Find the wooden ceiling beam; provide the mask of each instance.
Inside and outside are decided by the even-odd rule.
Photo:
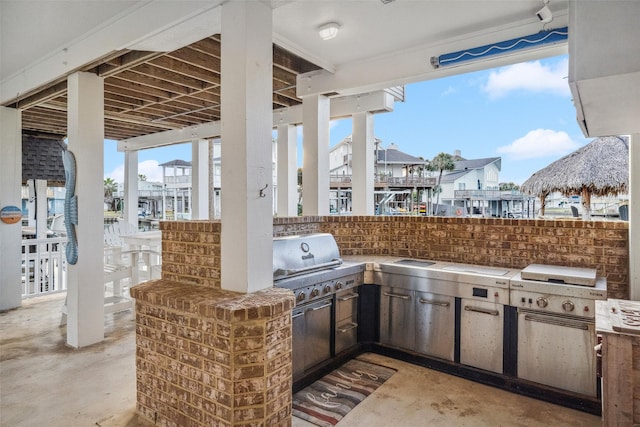
[[[220,76],[216,73],[206,69],[189,64],[167,56],[163,56],[149,61],[149,64],[168,70],[170,70],[185,76],[201,80],[210,84],[220,85]]]
[[[129,90],[132,93],[139,93],[143,94],[147,96],[154,96],[156,101],[169,98],[174,94],[166,90],[160,89],[153,87],[147,86],[140,83],[125,79],[119,76],[115,76],[110,78],[105,82],[113,86],[118,87]]]
[[[162,91],[168,94],[167,98],[170,98],[174,94],[186,95],[194,91],[190,89],[178,84],[168,82],[157,78],[151,77],[128,70],[118,74],[114,78],[122,79],[131,83],[141,85],[141,86]]]
[[[193,66],[196,66],[213,73],[220,74],[221,65],[221,61],[220,59],[197,50],[191,49],[188,46],[172,52],[168,53],[167,56],[174,59],[184,62]]]
[[[203,88],[208,86],[207,82],[206,82],[171,71],[162,68],[147,64],[141,64],[130,70],[137,73],[172,84],[177,84],[189,88],[197,90],[203,89]]]
[[[279,46],[274,44],[273,47],[273,61],[274,65],[284,70],[288,71],[297,75],[298,74],[309,72],[319,69],[319,67],[312,63],[302,58],[287,51]]]
[[[97,66],[96,72],[99,76],[108,77],[144,63],[156,57],[164,55],[164,52],[136,51],[130,51],[122,55],[107,62]]]

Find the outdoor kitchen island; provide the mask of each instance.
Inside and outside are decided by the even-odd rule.
[[[148,418],[181,424],[188,419],[192,425],[205,425],[201,419],[204,407],[223,425],[236,425],[270,419],[277,425],[289,425],[291,394],[291,310],[294,305],[293,292],[283,289],[264,291],[276,293],[261,296],[236,294],[221,290],[220,275],[220,223],[216,221],[161,222],[163,263],[161,280],[140,285],[131,290],[136,299],[138,395],[138,410]],[[324,232],[334,236],[344,259],[351,256],[409,258],[520,269],[533,262],[597,268],[599,276],[607,276],[609,297],[627,297],[628,260],[627,243],[628,224],[621,222],[598,223],[566,221],[417,217],[303,217],[274,219],[274,237]],[[416,357],[408,352],[398,351],[397,357]],[[215,316],[214,322],[201,315]],[[366,295],[360,304],[368,304]],[[362,317],[360,324],[369,322]]]

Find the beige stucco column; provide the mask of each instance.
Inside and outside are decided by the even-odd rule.
[[[0,106],[0,144],[2,151],[0,158],[0,209],[9,206],[21,207],[22,157],[22,131],[21,112],[16,109]],[[13,224],[0,223],[0,310],[5,310],[21,306],[21,221]]]
[[[374,203],[374,124],[373,115],[367,112],[353,114],[352,147],[352,169],[353,173],[352,182],[352,213],[355,215],[374,215],[375,208]]]
[[[74,153],[77,167],[76,184],[76,194],[78,198],[78,224],[76,228],[79,252],[77,264],[68,266],[67,314],[67,344],[73,347],[83,347],[104,340],[104,293],[103,270],[104,223],[103,217],[104,111],[104,86],[103,79],[91,73],[79,72],[68,76],[68,149]]]
[[[222,288],[246,293],[272,287],[272,246],[273,232],[272,113],[272,15],[270,6],[262,2],[225,2],[222,6],[221,81],[222,140],[221,147],[221,182],[224,189],[221,195],[221,213],[222,233],[221,262]]]

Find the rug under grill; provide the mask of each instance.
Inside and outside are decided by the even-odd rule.
[[[357,358],[351,360],[314,383],[293,395],[293,416],[303,419],[316,425],[326,427],[335,425],[351,410],[373,392],[396,372],[395,369],[361,360]]]

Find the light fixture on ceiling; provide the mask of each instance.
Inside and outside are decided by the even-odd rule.
[[[433,68],[456,65],[467,62],[484,59],[488,57],[502,56],[509,54],[539,47],[545,45],[549,45],[566,42],[568,38],[568,28],[564,27],[548,31],[544,31],[526,36],[492,44],[431,57],[430,61]]]
[[[549,2],[549,0],[544,0],[544,4],[543,8],[539,10],[536,14],[537,18],[544,24],[546,24],[552,21],[553,20],[553,16],[551,11],[548,6]]]
[[[332,39],[337,36],[340,28],[339,24],[335,22],[329,22],[318,27],[318,32],[320,37],[324,40],[328,40]]]

